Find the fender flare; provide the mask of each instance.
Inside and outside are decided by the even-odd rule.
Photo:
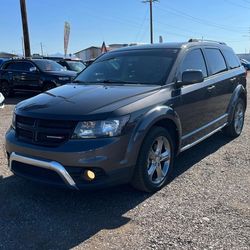
[[[153,108],[143,115],[140,119],[140,120],[135,127],[133,131],[127,148],[127,152],[126,155],[131,159],[127,159],[127,160],[132,161],[136,161],[142,144],[145,137],[146,136],[153,125],[162,120],[167,119],[171,120],[175,125],[177,129],[178,137],[178,143],[176,151],[178,155],[179,151],[180,153],[181,139],[181,134],[182,132],[180,119],[178,115],[173,109],[172,107],[167,106],[163,105],[165,106],[158,106]]]
[[[246,105],[247,107],[247,92],[243,85],[238,85],[235,89],[231,97],[228,107],[227,111],[228,115],[228,123],[230,123],[232,121],[233,117],[233,113],[237,100],[241,97],[243,97]]]

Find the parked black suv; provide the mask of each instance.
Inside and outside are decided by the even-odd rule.
[[[7,97],[16,91],[45,91],[72,81],[76,75],[76,73],[72,71],[65,70],[65,68],[55,62],[50,60],[40,59],[13,59],[7,61],[1,66],[0,73],[0,90],[6,98]]]
[[[245,70],[231,49],[223,43],[190,41],[186,43],[175,43],[139,46],[120,49],[103,55],[76,77],[73,84],[66,85],[56,88],[20,103],[15,108],[12,125],[6,135],[6,148],[10,168],[16,175],[47,183],[66,186],[77,189],[99,188],[104,186],[130,182],[137,188],[149,192],[159,190],[168,180],[172,170],[175,156],[210,136],[221,129],[229,136],[236,137],[240,135],[243,127],[245,110],[247,105],[246,92],[246,77]]]

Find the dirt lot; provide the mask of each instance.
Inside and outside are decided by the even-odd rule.
[[[5,108],[0,111],[0,249],[67,249],[71,248],[82,249],[240,249],[250,249],[250,109],[248,108],[244,130],[242,136],[231,141],[219,133],[180,155],[176,162],[174,177],[170,184],[154,195],[150,195],[138,192],[127,186],[115,187],[111,189],[94,192],[78,192],[63,190],[59,190],[29,182],[15,177],[8,171],[4,151],[4,135],[11,122],[11,113],[16,102],[28,96],[20,96],[16,99],[9,99]],[[247,90],[250,94],[250,86]]]

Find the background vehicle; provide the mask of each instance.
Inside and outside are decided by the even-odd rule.
[[[40,59],[16,59],[7,61],[1,66],[0,73],[0,90],[6,98],[7,97],[16,91],[45,91],[64,84],[68,83],[72,81],[76,75],[76,72],[72,71],[68,71],[63,67],[59,64],[55,62],[50,60]]]
[[[78,73],[82,71],[82,70],[86,68],[87,64],[80,60],[76,59],[68,58],[52,57],[45,57],[43,58],[53,60],[55,61],[64,67],[65,69],[77,72]]]
[[[76,77],[72,84],[65,85],[19,103],[16,107],[11,128],[6,135],[6,149],[11,169],[15,174],[38,181],[78,189],[89,189],[130,182],[135,187],[146,192],[153,192],[158,190],[169,181],[174,165],[175,156],[221,130],[227,135],[234,138],[240,135],[243,129],[246,106],[246,77],[245,70],[231,48],[222,43],[192,40],[186,43],[157,44],[123,48],[103,54]]]
[[[240,59],[241,63],[245,68],[246,70],[250,70],[250,62],[245,59]]]
[[[4,104],[4,101],[5,99],[1,92],[0,93],[0,108],[3,108]]]
[[[78,73],[85,69],[86,67],[86,65],[82,62],[84,61],[78,60],[67,59],[63,59],[57,62],[68,70],[75,71]]]
[[[4,62],[4,61],[8,60],[4,58],[0,58],[0,67]]]

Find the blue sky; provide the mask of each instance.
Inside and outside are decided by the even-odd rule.
[[[108,44],[115,43],[130,43],[134,42],[145,43],[149,43],[149,5],[144,3],[140,0],[52,0],[26,0],[28,16],[31,46],[32,53],[40,53],[40,42],[42,42],[45,54],[63,53],[63,34],[64,22],[67,21],[71,24],[71,31],[68,52],[73,53],[91,45],[100,46],[103,40]],[[164,42],[173,41],[185,41],[192,37],[225,41],[238,53],[250,50],[250,0],[188,0],[190,1],[178,0],[173,1],[165,0],[160,0],[154,4],[154,34],[155,42],[159,41],[159,35],[162,35]],[[22,47],[21,43],[22,31],[19,0],[0,0],[0,8],[1,12],[0,17],[0,51],[22,53]]]

